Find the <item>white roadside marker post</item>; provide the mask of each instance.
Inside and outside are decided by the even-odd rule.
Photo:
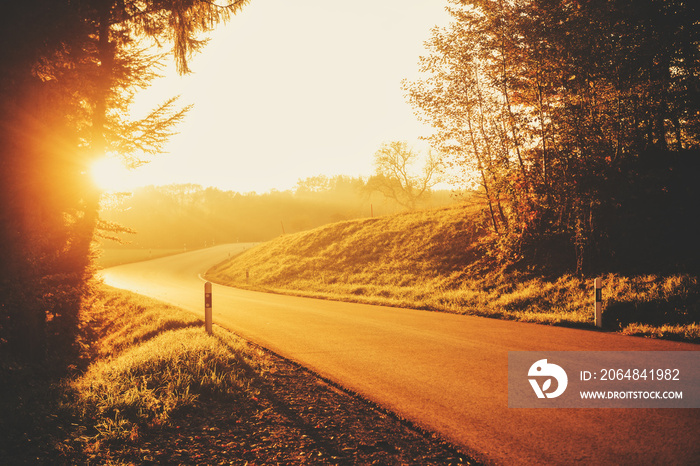
[[[602,328],[602,278],[596,278],[594,283],[595,289],[595,324],[597,328]]]
[[[205,285],[205,329],[208,335],[212,335],[212,285],[210,282],[206,282]]]

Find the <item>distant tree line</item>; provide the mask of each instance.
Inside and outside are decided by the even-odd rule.
[[[122,243],[103,241],[103,248],[186,248],[191,249],[231,242],[257,242],[343,220],[390,214],[406,209],[399,202],[372,189],[370,181],[359,177],[338,176],[332,177],[316,176],[300,180],[293,191],[272,191],[262,194],[225,191],[216,188],[187,184],[140,188],[127,195],[116,196],[102,209],[101,216],[105,221],[124,226],[134,232],[118,235]],[[437,191],[423,198],[414,207],[429,207],[448,204],[454,201],[450,191]]]
[[[563,264],[580,273],[609,267],[689,267],[698,265],[700,182],[700,19],[698,3],[684,0],[449,0],[452,23],[447,27],[434,30],[421,63],[422,79],[403,83],[413,106],[434,129],[431,145],[447,155],[447,163],[465,185],[477,184],[484,202],[487,223],[493,235],[488,252],[498,258],[530,265]]]

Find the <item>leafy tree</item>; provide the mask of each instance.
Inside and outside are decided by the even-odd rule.
[[[658,156],[667,163],[683,163],[667,154],[698,149],[700,22],[697,5],[680,0],[587,0],[450,0],[453,22],[446,28],[436,29],[427,45],[429,54],[420,61],[425,78],[405,84],[410,101],[435,130],[430,143],[450,156],[450,164],[463,169],[463,183],[477,182],[485,199],[496,253],[510,259],[536,258],[557,243],[572,254],[577,271],[612,258],[619,248],[628,247],[616,241],[615,211],[629,201],[623,178],[639,176],[652,165],[641,161]]]
[[[441,162],[434,152],[429,152],[421,173],[416,175],[412,170],[412,166],[418,161],[419,153],[410,148],[406,142],[398,141],[382,144],[380,149],[374,154],[374,159],[376,175],[368,181],[366,189],[370,191],[378,191],[388,198],[393,199],[405,208],[412,210],[416,208],[417,203],[426,198],[430,193],[430,189],[440,182],[440,174]]]

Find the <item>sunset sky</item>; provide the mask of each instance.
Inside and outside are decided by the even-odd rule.
[[[178,134],[171,139],[166,154],[134,172],[126,179],[113,167],[108,166],[105,184],[111,189],[128,189],[142,184],[194,183],[242,192],[292,189],[298,179],[321,174],[372,175],[372,156],[383,142],[406,140],[418,149],[426,148],[417,138],[429,134],[429,129],[418,122],[401,89],[401,79],[417,77],[419,56],[425,54],[424,43],[434,26],[448,24],[444,2],[433,0],[363,0],[351,2],[324,0],[258,0],[252,2],[227,25],[216,30],[209,45],[191,61],[192,75],[180,78],[175,75],[173,64],[169,65],[166,76],[140,97],[135,113],[143,112],[169,96],[180,94],[182,104],[196,104]]]

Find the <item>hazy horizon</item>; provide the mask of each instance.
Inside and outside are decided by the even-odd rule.
[[[168,153],[154,157],[152,162],[129,173],[112,164],[107,169],[112,181],[103,183],[110,190],[153,184],[192,183],[240,192],[264,193],[272,189],[283,190],[293,188],[299,179],[320,175],[369,176],[373,174],[373,155],[383,142],[402,140],[425,152],[428,145],[418,138],[429,135],[430,129],[418,122],[404,96],[400,81],[418,77],[418,61],[433,26],[447,24],[449,18],[441,2],[410,2],[391,0],[378,4],[368,1],[343,4],[311,0],[291,4],[280,0],[252,4],[212,33],[210,42],[191,62],[193,74],[182,77],[176,76],[173,63],[168,63],[165,76],[138,97],[132,114],[144,114],[169,97],[180,95],[180,105],[195,104],[165,148]]]

